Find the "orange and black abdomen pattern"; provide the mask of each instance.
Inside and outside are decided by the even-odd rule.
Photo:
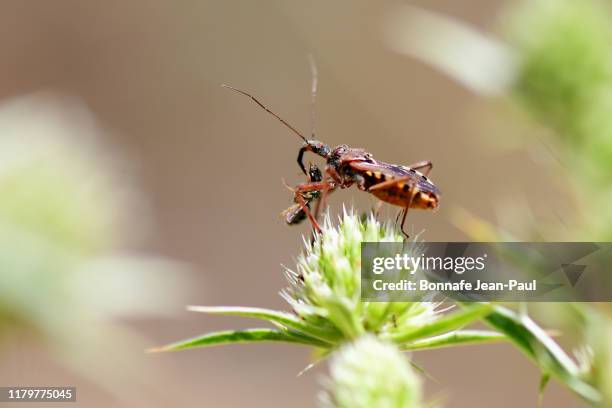
[[[398,167],[402,171],[366,171],[361,174],[365,181],[365,187],[369,190],[376,185],[396,179],[399,180],[395,183],[390,184],[383,188],[371,190],[372,194],[381,200],[396,206],[425,209],[434,209],[438,207],[439,196],[437,188],[424,176],[417,171],[403,167]]]

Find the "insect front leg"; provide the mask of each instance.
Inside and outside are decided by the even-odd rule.
[[[422,170],[422,173],[426,176],[430,174],[428,173],[432,170],[433,166],[433,163],[428,160],[424,160],[426,161],[421,161],[413,164],[409,166],[408,167],[415,170]]]
[[[336,188],[336,186],[340,186],[340,188],[347,188],[351,186],[355,181],[353,176],[348,176],[345,174],[340,174],[337,169],[333,166],[328,164],[326,167],[326,173],[330,179],[330,183],[333,185],[333,189],[322,190],[321,198],[317,204],[316,213],[318,219],[320,207],[326,207],[326,201],[328,192]]]
[[[325,170],[326,172],[336,184],[340,185],[343,189],[344,180],[343,179],[335,168],[328,165]]]
[[[315,210],[315,217],[318,221],[320,214],[321,208],[326,208],[327,204],[327,197],[330,192],[334,190],[338,182],[335,180],[331,174],[329,174],[329,168],[327,172],[330,179],[327,182],[327,187],[322,190],[320,199],[317,202]]]
[[[312,214],[306,202],[303,197],[303,194],[307,192],[320,191],[324,191],[322,192],[333,190],[336,186],[332,183],[325,180],[321,182],[314,182],[302,183],[291,189],[294,193],[296,202],[301,206],[302,210],[306,215],[310,221],[313,227],[317,232],[321,233],[321,229],[319,224],[316,218]]]
[[[321,229],[320,226],[317,221],[312,215],[308,206],[301,195],[301,194],[296,192],[295,198],[298,203],[301,207],[302,211],[306,214],[316,232],[321,233]]]
[[[285,221],[289,225],[294,225],[298,224],[307,218],[301,206],[294,197],[294,204],[281,213]],[[321,171],[316,165],[309,163],[308,182],[321,182],[323,178]],[[320,195],[320,191],[309,191],[311,192],[301,193],[302,198],[304,199],[306,205],[310,210],[312,201],[315,201]],[[292,193],[293,189],[291,189]]]

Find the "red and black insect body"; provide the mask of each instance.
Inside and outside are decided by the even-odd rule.
[[[324,201],[327,193],[339,188],[347,188],[355,184],[360,190],[368,192],[385,202],[403,208],[402,213],[401,229],[405,236],[409,235],[403,230],[407,213],[410,208],[435,210],[438,206],[440,198],[440,191],[427,176],[432,167],[432,163],[428,161],[421,162],[408,166],[395,165],[375,160],[371,154],[362,149],[341,145],[332,149],[318,141],[306,140],[298,155],[298,164],[303,168],[302,159],[304,152],[310,151],[326,159],[325,173],[327,177],[320,183],[309,182],[298,185],[294,190],[297,195],[305,191],[322,191],[321,201]],[[320,231],[316,217],[309,217],[313,223],[314,228]]]
[[[241,90],[223,85],[250,98],[264,110],[275,117],[305,142],[298,152],[297,163],[309,180],[293,188],[295,204],[300,206],[301,212],[294,205],[283,213],[288,224],[300,223],[304,216],[309,219],[316,231],[321,231],[318,221],[319,207],[324,207],[327,195],[338,188],[344,189],[355,185],[361,190],[372,194],[382,201],[402,208],[401,231],[407,237],[409,236],[404,230],[405,219],[409,208],[432,210],[438,208],[441,192],[427,176],[432,167],[431,161],[424,161],[408,166],[395,165],[375,160],[371,154],[360,148],[351,148],[343,144],[332,149],[326,144],[317,140],[306,138],[292,126],[269,109],[253,96]],[[311,152],[326,160],[325,176],[319,176],[313,177],[311,164],[309,175],[304,165],[303,160],[305,152]],[[316,71],[313,67],[312,101],[314,105],[316,91]],[[319,200],[314,216],[310,210],[311,201]]]

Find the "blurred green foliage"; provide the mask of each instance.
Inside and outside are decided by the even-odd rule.
[[[31,345],[48,352],[48,357],[78,373],[120,399],[137,396],[146,382],[154,381],[154,373],[143,369],[145,344],[140,334],[115,317],[161,315],[171,308],[169,300],[184,292],[177,265],[162,259],[126,251],[123,247],[143,229],[145,217],[144,211],[134,212],[134,206],[141,203],[128,175],[122,172],[115,155],[103,144],[107,135],[87,108],[76,99],[50,94],[39,94],[4,101],[0,107],[0,266],[0,353],[19,353],[12,343],[23,344],[24,350]],[[107,359],[107,353],[112,351],[114,359]],[[122,361],[120,370],[113,364]]]
[[[517,103],[531,113],[535,119],[550,129],[568,171],[564,175],[568,189],[573,192],[577,210],[570,234],[572,240],[609,241],[612,237],[612,132],[612,20],[612,4],[603,0],[530,0],[512,4],[504,20],[505,36],[518,55],[520,63],[512,93]],[[603,400],[599,406],[612,406],[612,344],[610,340],[612,326],[609,307],[603,305],[555,304],[553,314],[559,316],[568,330],[583,334],[586,352],[581,355],[584,379],[600,390]]]
[[[612,204],[612,27],[612,13],[609,2],[601,0],[528,0],[513,4],[503,20],[505,36],[514,49],[520,62],[516,80],[512,92],[518,103],[532,113],[534,118],[552,130],[569,172],[564,175],[568,188],[574,192],[575,202],[580,211],[576,216],[573,236],[588,240],[608,240],[612,238],[612,213],[609,209]]]
[[[537,117],[556,130],[565,141],[579,148],[594,143],[590,139],[599,134],[609,134],[612,124],[608,117],[612,93],[612,27],[610,23],[611,16],[607,5],[598,0],[528,0],[519,5],[509,19],[509,38],[522,62],[514,91],[524,104],[534,111]],[[602,142],[608,153],[612,154],[612,140],[608,138]]]
[[[523,112],[528,112],[534,121],[525,126],[520,115],[504,118],[505,135],[509,138],[517,132],[534,137],[515,137],[526,151],[536,153],[544,146],[550,149],[547,155],[558,159],[550,169],[570,203],[564,206],[554,206],[552,214],[564,207],[570,208],[560,218],[552,221],[537,218],[532,214],[530,197],[512,197],[497,209],[503,216],[499,226],[493,225],[465,210],[456,210],[455,222],[475,240],[505,241],[523,240],[612,241],[612,95],[612,3],[608,0],[519,0],[507,3],[500,17],[500,29],[497,37],[485,35],[479,30],[451,18],[410,6],[404,22],[407,29],[396,31],[411,38],[399,39],[406,46],[394,47],[399,52],[420,58],[482,96],[504,96]],[[548,318],[564,328],[565,333],[577,335],[585,343],[577,357],[580,364],[577,377],[594,387],[603,397],[603,401],[593,403],[605,407],[612,407],[612,345],[610,341],[612,314],[609,305],[552,303],[545,305],[531,305],[539,313],[545,310]],[[452,49],[455,53],[431,51],[422,45]],[[552,164],[552,160],[539,160],[540,164]],[[543,134],[548,138],[544,141],[535,138]]]
[[[84,118],[85,111],[67,112],[58,107],[60,102],[33,97],[5,103],[0,110],[0,258],[0,268],[3,272],[0,288],[0,334],[11,334],[7,326],[30,330],[45,337],[59,337],[80,313],[86,313],[88,302],[74,286],[77,271],[85,263],[110,251],[120,238],[118,231],[119,216],[124,211],[121,194],[102,159],[103,153],[92,143],[97,131],[94,124]],[[71,119],[75,121],[72,126],[68,124]]]

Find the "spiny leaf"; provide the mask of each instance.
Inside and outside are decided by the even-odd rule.
[[[417,328],[412,328],[406,331],[394,333],[389,336],[390,340],[399,344],[407,343],[412,341],[426,337],[433,336],[446,332],[457,330],[475,321],[488,314],[492,309],[491,304],[481,303],[466,307],[460,311],[450,314],[448,314],[433,322]]]
[[[460,330],[452,332],[403,344],[398,347],[402,350],[423,350],[463,345],[495,343],[508,340],[507,336],[498,332],[493,331],[473,330]]]
[[[227,344],[265,342],[279,342],[296,343],[318,347],[327,347],[327,345],[318,340],[299,333],[278,330],[266,328],[257,328],[253,329],[222,331],[209,333],[163,346],[154,348],[147,350],[150,352],[156,352],[175,351],[194,348],[220,345]]]
[[[484,320],[497,330],[505,334],[525,354],[530,358],[545,372],[567,386],[586,400],[597,403],[601,398],[599,392],[590,385],[579,378],[578,369],[574,363],[548,334],[529,319],[522,319],[509,309],[496,305],[494,309]]]
[[[217,307],[197,306],[188,306],[187,309],[191,311],[211,314],[234,315],[246,317],[262,319],[268,321],[279,324],[285,327],[299,331],[308,335],[319,339],[327,343],[331,346],[339,339],[341,333],[331,328],[327,329],[322,327],[309,324],[295,316],[288,313],[267,309],[251,307],[233,307],[221,306]]]

